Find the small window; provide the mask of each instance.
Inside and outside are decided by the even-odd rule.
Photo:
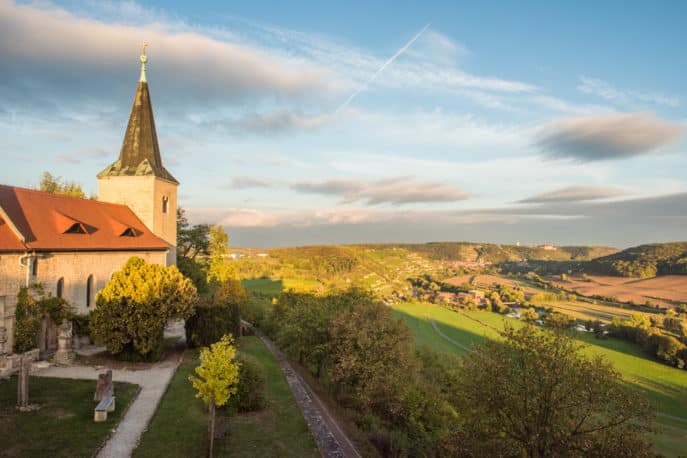
[[[138,235],[137,231],[133,228],[130,227],[126,229],[121,233],[120,237],[134,237],[138,236]]]
[[[92,302],[93,282],[93,275],[89,275],[88,280],[87,278],[86,293],[86,307],[90,307]]]
[[[166,214],[168,211],[168,200],[169,200],[167,196],[163,196],[162,199],[162,212]]]
[[[63,297],[64,285],[64,278],[60,278],[57,282],[56,289],[56,297],[61,298]]]
[[[38,273],[38,258],[33,258],[32,269],[32,275],[34,278],[37,277]]]
[[[84,227],[81,223],[75,223],[67,229],[64,233],[67,234],[86,234],[86,231]]]

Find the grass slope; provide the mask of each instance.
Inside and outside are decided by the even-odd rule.
[[[267,349],[256,337],[242,337],[238,342],[239,351],[252,356],[262,365],[266,378],[265,386],[267,407],[259,412],[235,415],[229,418],[229,434],[215,443],[215,456],[275,456],[314,457],[319,455],[315,443],[295,402],[288,386],[276,362]],[[195,397],[195,392],[187,378],[199,363],[197,352],[189,350],[185,353],[183,361],[172,380],[148,431],[144,435],[139,446],[133,454],[138,457],[173,457],[204,456],[207,448],[207,411],[202,401]]]
[[[644,392],[658,407],[661,412],[680,417],[687,417],[687,371],[677,369],[646,358],[639,348],[631,343],[614,339],[600,340],[589,334],[579,333],[577,339],[588,345],[584,351],[590,354],[599,354],[611,361],[627,383]],[[464,355],[464,350],[450,343],[432,329],[428,319],[432,319],[446,336],[464,345],[478,345],[488,338],[493,339],[498,338],[498,330],[502,329],[505,321],[517,327],[522,325],[520,321],[507,319],[500,315],[488,312],[469,312],[457,313],[436,305],[404,303],[394,306],[394,314],[405,319],[414,331],[419,330],[417,346],[426,345],[438,351]],[[670,429],[657,437],[657,449],[663,453],[673,455],[682,450],[670,444],[687,443],[687,432],[684,424],[660,417],[658,421]]]
[[[34,377],[29,378],[29,402],[41,407],[37,410],[23,413],[16,410],[17,380],[16,376],[0,382],[0,447],[2,456],[17,457],[62,457],[91,456],[104,442],[112,430],[116,428],[122,415],[138,390],[136,385],[124,383],[115,383],[116,411],[108,414],[107,422],[95,423],[93,419],[95,381]]]

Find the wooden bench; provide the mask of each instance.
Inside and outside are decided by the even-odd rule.
[[[103,422],[107,420],[107,416],[108,412],[113,412],[115,409],[115,396],[109,396],[100,401],[96,407],[94,411],[94,422]]]

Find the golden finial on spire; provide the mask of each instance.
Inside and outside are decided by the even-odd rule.
[[[147,58],[146,53],[146,49],[148,45],[147,42],[143,41],[142,44],[142,53],[140,57],[141,67],[140,83],[141,82],[147,82],[146,78],[145,69],[145,65],[148,59]]]

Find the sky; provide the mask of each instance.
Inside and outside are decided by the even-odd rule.
[[[527,2],[457,2],[453,1],[393,2],[210,2],[0,1],[0,184],[35,187],[43,170],[79,182],[88,193],[97,193],[96,174],[118,158],[139,75],[141,41],[147,41],[147,75],[164,164],[180,182],[179,201],[193,222],[225,225],[232,245],[263,247],[320,244],[382,242],[476,241],[499,243],[630,246],[642,243],[687,240],[687,48],[687,2]]]

